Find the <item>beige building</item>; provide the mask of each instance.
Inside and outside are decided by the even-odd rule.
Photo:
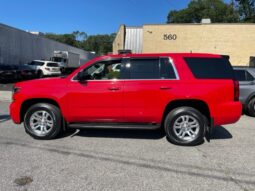
[[[229,55],[232,65],[242,65],[246,66],[251,65],[255,65],[253,57],[255,57],[255,24],[167,24],[163,25],[145,25],[142,27],[126,27],[125,25],[121,25],[113,45],[113,52],[116,53],[121,49],[131,49],[133,53],[145,53],[182,52],[205,53],[212,53],[224,55]]]

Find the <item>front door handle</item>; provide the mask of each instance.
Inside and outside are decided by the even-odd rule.
[[[109,87],[108,89],[112,91],[120,90],[120,88],[118,87]]]
[[[163,90],[167,90],[172,89],[170,87],[166,86],[161,86],[160,89]]]

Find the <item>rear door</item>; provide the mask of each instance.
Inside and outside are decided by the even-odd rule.
[[[169,62],[169,58],[164,58],[155,57],[151,58],[137,58],[127,59],[124,65],[127,71],[127,80],[125,80],[123,100],[124,118],[126,122],[143,123],[160,123],[162,116],[162,112],[166,104],[166,101],[170,101],[171,97],[171,90],[174,83],[173,79],[176,79],[171,63]]]

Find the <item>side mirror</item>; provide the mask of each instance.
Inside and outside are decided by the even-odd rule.
[[[90,80],[91,79],[91,75],[87,74],[86,74],[83,72],[79,72],[77,75],[77,80],[79,81],[83,81]]]

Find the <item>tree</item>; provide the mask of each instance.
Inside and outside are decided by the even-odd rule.
[[[114,40],[116,35],[115,33],[108,35],[109,34],[101,35],[94,35],[88,36],[85,32],[75,31],[70,34],[61,34],[47,33],[46,32],[45,37],[63,43],[79,48],[81,48],[87,51],[92,51],[99,55],[106,54],[109,52],[112,52],[112,44]]]
[[[179,11],[173,10],[169,12],[167,23],[200,23],[203,18],[210,18],[212,22],[219,23],[229,23],[238,22],[239,20],[239,16],[236,10],[235,9],[233,4],[228,4],[223,2],[223,0],[192,0],[188,5],[188,7]]]
[[[240,20],[243,22],[255,22],[255,0],[236,0],[236,4],[237,8],[238,11],[240,16]]]
[[[79,47],[79,43],[76,40],[76,36],[73,34],[58,34],[50,33],[46,33],[45,36],[47,38],[52,39],[59,42],[67,44],[72,46]]]
[[[82,41],[86,40],[88,36],[87,33],[78,31],[75,31],[72,33],[75,37],[76,41]]]
[[[101,35],[94,35],[90,36],[84,41],[82,43],[81,47],[86,50],[89,51],[94,51],[99,55],[106,54],[110,52],[112,52],[112,44],[115,38],[116,34],[115,33],[108,35],[109,34]]]

